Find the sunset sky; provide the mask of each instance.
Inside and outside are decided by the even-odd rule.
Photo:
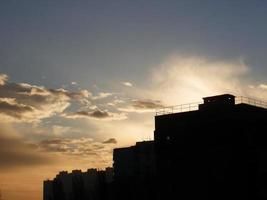
[[[261,0],[138,0],[132,1],[72,0],[0,0],[0,189],[5,200],[42,200],[42,181],[48,178],[52,178],[61,170],[96,168],[104,168],[112,165],[112,148],[132,145],[137,141],[153,139],[155,109],[160,107],[200,101],[202,97],[224,93],[231,93],[238,96],[247,96],[267,101],[267,1]]]

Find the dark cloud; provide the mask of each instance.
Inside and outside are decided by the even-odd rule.
[[[24,113],[31,112],[33,111],[32,107],[23,105],[16,104],[12,104],[8,102],[2,101],[0,99],[0,111],[1,113],[10,117],[13,117],[20,120]]]
[[[105,144],[116,144],[117,142],[118,141],[114,138],[111,138],[103,142]]]
[[[51,158],[37,150],[37,146],[34,144],[30,144],[23,142],[20,138],[16,137],[7,136],[7,134],[10,135],[10,130],[6,130],[0,129],[0,170],[6,170],[15,168],[32,166],[37,165],[44,165],[52,162],[53,160]]]
[[[81,111],[74,113],[77,115],[86,116],[86,117],[101,118],[106,118],[110,117],[109,113],[106,111],[97,110],[90,112],[85,111]]]
[[[51,139],[49,140],[44,140],[39,143],[39,145],[40,149],[48,152],[67,152],[69,151],[69,147],[66,145],[70,142],[69,141],[68,139]]]
[[[53,139],[49,140],[44,140],[39,143],[39,147],[43,150],[47,151],[48,152],[67,152],[67,148],[64,148],[64,142],[65,144],[67,140],[56,139]]]
[[[133,101],[133,102],[132,106],[137,109],[155,109],[163,107],[163,105],[161,101],[145,100],[137,100]]]
[[[107,111],[103,111],[99,109],[95,109],[97,110],[89,111],[76,111],[78,112],[64,114],[63,116],[67,118],[74,118],[72,119],[81,118],[90,118],[102,120],[122,120],[127,118],[125,114],[123,113],[112,113]]]
[[[155,109],[164,107],[164,105],[161,101],[155,100],[134,100],[130,102],[128,106],[119,108],[119,110],[127,112],[141,112],[139,113],[146,112],[154,112],[155,110]]]

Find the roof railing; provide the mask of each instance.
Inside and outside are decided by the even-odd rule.
[[[171,114],[176,113],[187,112],[191,111],[195,111],[199,109],[199,105],[204,103],[203,102],[203,101],[201,102],[191,103],[178,105],[165,107],[160,108],[156,109],[156,116],[163,115]],[[235,104],[246,104],[267,109],[267,102],[247,97],[239,96],[237,97],[235,97]]]
[[[156,116],[160,115],[164,115],[169,114],[185,112],[198,110],[199,103],[200,104],[204,102],[197,102],[195,103],[183,104],[174,106],[164,107],[156,109]]]
[[[247,97],[239,96],[235,98],[235,104],[247,104],[252,105],[257,107],[266,108],[267,110],[267,102],[264,102],[264,101],[251,98]]]

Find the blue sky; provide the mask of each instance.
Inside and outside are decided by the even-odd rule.
[[[137,141],[153,138],[155,109],[164,106],[199,101],[201,97],[224,93],[231,93],[266,100],[267,96],[267,36],[267,2],[262,0],[168,0],[164,1],[154,0],[130,1],[48,0],[44,1],[38,0],[2,0],[0,5],[0,157],[5,155],[5,161],[0,162],[0,187],[3,191],[4,198],[13,200],[22,199],[41,199],[42,179],[51,178],[60,170],[71,170],[77,168],[104,167],[112,165],[112,151],[113,147],[132,145]],[[4,180],[11,180],[16,183],[18,192],[14,192],[13,186]],[[23,172],[31,173],[33,178],[29,181]],[[18,149],[14,155],[14,149]]]

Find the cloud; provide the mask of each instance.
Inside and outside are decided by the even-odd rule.
[[[32,107],[21,104],[18,104],[13,101],[13,99],[1,99],[0,97],[0,116],[3,116],[2,120],[4,118],[7,120],[12,120],[12,118],[19,120],[21,120],[22,116],[33,111],[33,109]]]
[[[67,141],[69,140],[56,139],[53,139],[49,140],[44,140],[39,143],[39,147],[41,147],[41,149],[49,152],[67,152],[68,150],[67,151],[67,146],[65,145],[66,141]]]
[[[105,144],[116,144],[117,142],[118,141],[114,138],[111,138],[107,140],[101,143]]]
[[[267,84],[262,83],[260,84],[249,84],[247,87],[247,89],[250,95],[249,97],[252,98],[267,102]]]
[[[267,84],[260,84],[258,87],[261,89],[267,90]]]
[[[71,85],[78,85],[78,83],[74,81],[73,82],[72,80]]]
[[[106,120],[110,121],[115,120],[123,120],[127,118],[127,116],[123,113],[115,113],[109,112],[105,110],[106,111],[103,111],[99,109],[96,109],[92,111],[83,110],[85,111],[79,111],[72,113],[66,113],[61,116],[63,116],[67,118],[73,119],[82,118],[88,118],[102,120]]]
[[[75,113],[77,116],[82,116],[95,118],[104,119],[102,118],[107,118],[111,115],[106,111],[96,110],[91,112],[85,111],[79,111]]]
[[[133,84],[129,82],[122,82],[123,85],[129,87],[133,87]]]
[[[90,92],[86,90],[82,90],[73,92],[63,89],[49,89],[42,86],[31,85],[26,83],[13,83],[7,82],[8,78],[6,75],[0,75],[0,116],[1,120],[14,122],[37,122],[42,119],[50,117],[56,114],[62,113],[64,110],[70,106],[73,101],[78,102],[84,104],[90,104],[90,100],[92,96]]]
[[[21,138],[10,129],[6,129],[2,127],[0,130],[0,170],[6,170],[21,167],[22,167],[51,164],[50,163],[54,161],[49,157],[46,155],[42,153],[37,151],[36,146],[36,145],[28,143],[23,142],[22,138]]]
[[[98,95],[93,97],[94,101],[95,100],[106,98],[113,95],[112,93],[104,92],[100,92]]]
[[[116,139],[112,138],[105,143],[96,142],[91,138],[81,137],[83,138],[75,139],[56,139],[44,140],[39,143],[39,148],[44,151],[47,152],[51,152],[58,153],[66,155],[75,156],[100,155],[103,156],[104,154],[109,153],[112,151],[112,146],[107,146],[107,144],[116,144]]]
[[[149,109],[154,109],[158,108],[163,107],[163,105],[161,101],[145,100],[134,100],[132,106],[137,109],[145,110],[147,109],[151,110]]]
[[[110,115],[107,111],[96,110],[90,113],[82,111],[81,112],[82,115],[86,115],[90,117],[97,118],[101,118],[99,119],[103,118],[107,118],[111,116]]]
[[[130,112],[144,113],[145,112],[155,112],[155,109],[164,107],[164,105],[161,101],[155,100],[134,100],[129,103],[131,104],[125,107],[123,107],[117,108],[121,111]]]

